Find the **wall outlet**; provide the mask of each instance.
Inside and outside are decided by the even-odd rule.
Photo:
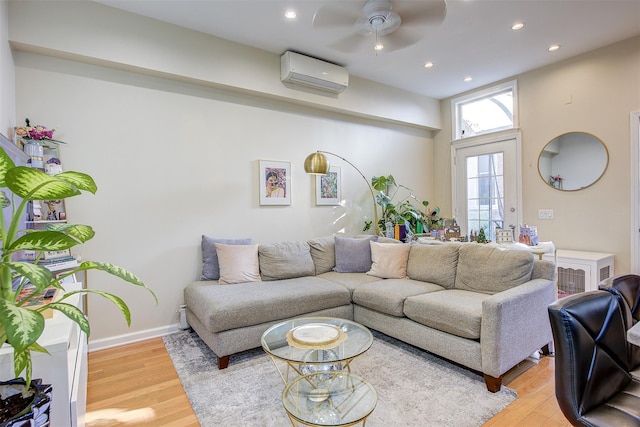
[[[553,219],[553,210],[547,209],[542,209],[538,210],[538,219]]]

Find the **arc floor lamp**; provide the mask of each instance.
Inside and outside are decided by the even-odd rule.
[[[319,150],[311,154],[305,159],[304,166],[305,173],[316,175],[325,175],[329,170],[330,164],[327,158],[324,154],[328,154],[337,157],[353,167],[364,180],[369,188],[372,199],[374,212],[374,224],[376,235],[379,235],[379,231],[378,216],[374,191],[369,181],[359,169],[352,163],[343,157],[331,152]]]

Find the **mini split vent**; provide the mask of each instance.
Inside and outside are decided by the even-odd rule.
[[[344,68],[337,65],[293,52],[287,51],[281,57],[281,82],[300,85],[323,91],[337,94],[342,92],[347,88],[349,78],[348,71]]]

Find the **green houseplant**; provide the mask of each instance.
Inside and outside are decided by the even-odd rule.
[[[432,210],[428,210],[429,202],[418,199],[409,188],[397,183],[392,175],[386,176],[376,176],[372,177],[371,182],[373,188],[378,191],[376,197],[376,203],[382,207],[382,214],[379,221],[379,227],[382,232],[386,231],[387,223],[396,224],[404,224],[412,234],[422,233],[433,228],[437,228],[441,222],[439,215],[440,210],[437,207]],[[399,201],[393,201],[401,187],[409,191],[409,195]]]
[[[94,194],[98,187],[88,174],[70,171],[51,176],[38,169],[15,165],[4,149],[0,149],[0,188],[10,190],[10,196],[3,190],[0,195],[3,208],[11,206],[11,215],[5,218],[4,211],[0,223],[0,340],[12,346],[14,351],[14,373],[17,378],[24,372],[26,385],[31,384],[32,370],[31,352],[47,352],[38,342],[46,326],[42,313],[46,308],[61,312],[75,322],[88,338],[90,331],[88,320],[80,309],[64,300],[75,294],[97,294],[113,302],[122,313],[129,326],[131,321],[129,308],[122,299],[110,293],[94,289],[87,289],[65,292],[59,300],[32,309],[24,308],[29,299],[42,295],[47,288],[53,287],[64,290],[61,284],[64,278],[81,271],[92,270],[101,270],[118,277],[131,284],[145,288],[158,303],[155,293],[133,274],[124,269],[108,263],[85,261],[56,279],[47,268],[34,263],[14,260],[21,251],[62,251],[86,242],[94,237],[94,230],[88,225],[50,224],[43,230],[19,230],[21,219],[25,217],[28,203],[33,201],[62,199],[80,195],[83,190]],[[33,290],[30,295],[19,300],[20,291],[28,284]]]

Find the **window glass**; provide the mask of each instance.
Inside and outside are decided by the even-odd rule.
[[[455,139],[459,139],[517,127],[516,100],[516,81],[480,91],[476,93],[457,98],[452,101],[455,135]]]

